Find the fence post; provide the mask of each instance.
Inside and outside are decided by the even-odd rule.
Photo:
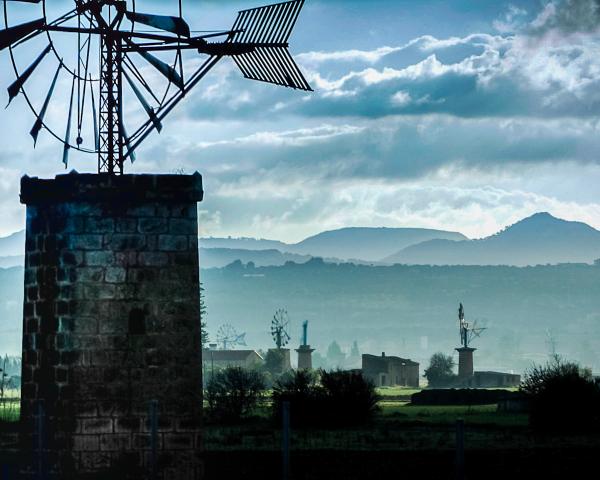
[[[36,467],[37,480],[45,480],[44,463],[43,459],[44,453],[44,430],[43,426],[44,412],[43,400],[37,400],[37,415],[35,415],[34,444],[35,442],[34,450],[37,454],[35,459]]]
[[[283,480],[289,480],[290,476],[290,406],[289,400],[282,403],[282,411],[283,429],[282,433],[283,475]]]
[[[157,478],[157,448],[158,440],[157,442],[158,430],[158,400],[150,400],[150,419],[151,441],[151,479],[154,480]]]
[[[456,423],[456,480],[465,480],[465,467],[464,444],[464,419],[458,419]]]

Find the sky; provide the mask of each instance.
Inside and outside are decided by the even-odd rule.
[[[350,226],[425,227],[459,231],[472,238],[487,236],[535,212],[546,211],[561,218],[582,221],[600,229],[600,203],[597,185],[600,181],[600,0],[435,1],[429,0],[307,0],[290,41],[292,52],[315,91],[307,93],[245,80],[232,62],[224,59],[165,121],[161,135],[154,133],[137,153],[137,162],[126,165],[126,173],[202,172],[206,198],[199,206],[201,236],[268,237],[293,243],[321,231]],[[0,116],[0,215],[2,236],[24,227],[24,209],[18,202],[20,176],[51,177],[64,172],[61,145],[43,131],[35,149],[28,133],[35,119],[20,96]],[[238,10],[258,5],[252,1],[195,1],[184,2],[184,16],[195,31],[229,28]],[[48,59],[28,86],[40,105],[57,64]],[[48,110],[48,121],[64,132],[68,108],[59,95]],[[177,6],[175,0],[137,0],[139,11],[166,13]],[[68,170],[95,172],[96,158],[72,154]],[[14,80],[7,50],[0,52],[1,79],[6,87]],[[33,61],[41,46],[21,46],[18,52],[22,67]],[[36,5],[15,6],[12,19],[35,18]],[[67,8],[71,2],[55,0],[53,9]],[[69,92],[69,80],[60,78],[59,86]],[[187,57],[186,67],[197,64],[198,58]],[[2,88],[0,102],[9,100]],[[149,66],[148,77],[156,76]]]

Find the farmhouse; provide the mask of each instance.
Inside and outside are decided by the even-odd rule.
[[[234,366],[237,366],[245,368],[252,368],[262,364],[264,360],[260,354],[254,350],[222,350],[204,349],[202,353],[204,368],[209,369],[213,368],[218,369]]]
[[[380,356],[365,354],[362,355],[362,369],[363,375],[373,381],[376,386],[402,386],[419,387],[419,363],[406,359],[394,356],[386,356],[384,351]]]

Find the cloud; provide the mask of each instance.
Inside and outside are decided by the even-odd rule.
[[[545,34],[556,31],[568,34],[597,32],[600,27],[600,0],[558,0],[547,3],[538,15],[531,23],[530,33],[538,35]]]

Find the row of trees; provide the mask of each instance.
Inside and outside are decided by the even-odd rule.
[[[360,372],[336,370],[327,372],[323,370],[313,371],[300,370],[289,372],[277,380],[273,387],[270,415],[277,421],[281,414],[283,402],[290,402],[292,423],[297,426],[344,426],[362,424],[368,421],[378,409],[379,397],[372,382],[364,378]],[[266,384],[264,375],[258,371],[244,369],[240,367],[230,367],[216,373],[209,382],[205,394],[210,418],[215,421],[224,422],[237,422],[247,419],[255,413],[258,403],[266,396]]]

